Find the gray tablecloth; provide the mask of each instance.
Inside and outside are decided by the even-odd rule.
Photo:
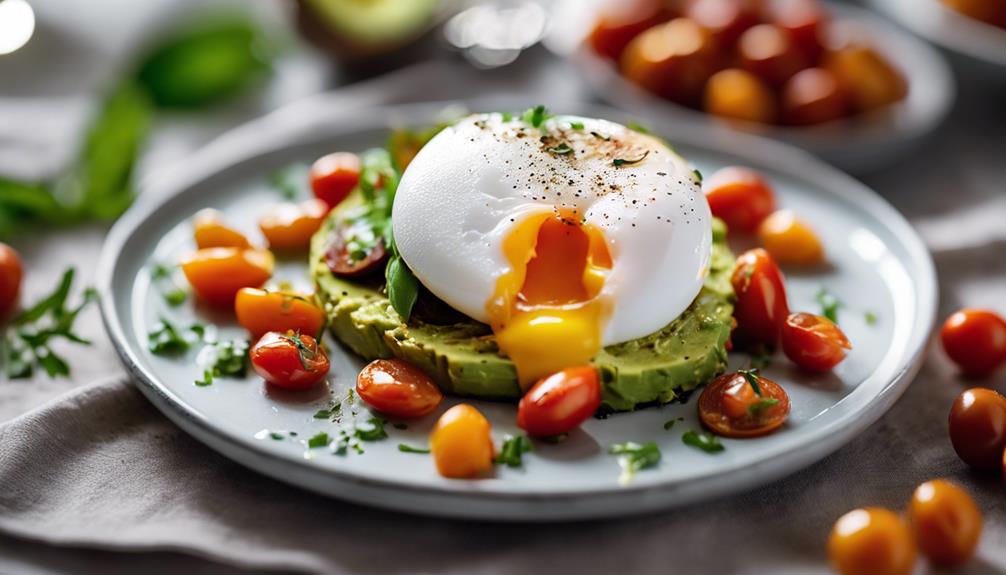
[[[81,318],[82,332],[96,339],[93,348],[66,348],[75,372],[71,380],[0,382],[0,516],[0,571],[44,573],[101,570],[105,572],[226,572],[241,568],[343,573],[439,572],[454,573],[585,572],[672,573],[826,573],[824,543],[832,522],[847,509],[864,505],[902,506],[918,481],[947,476],[968,487],[986,513],[987,525],[978,558],[965,572],[992,573],[1006,570],[1006,507],[1001,480],[972,474],[955,457],[946,436],[946,415],[953,398],[964,388],[936,345],[916,381],[886,417],[831,457],[784,480],[743,495],[649,516],[613,521],[550,525],[506,525],[449,521],[381,512],[319,497],[260,476],[222,458],[180,432],[155,411],[125,379],[93,309]],[[910,159],[865,179],[907,215],[934,251],[943,293],[941,316],[964,304],[1002,308],[1006,287],[1006,189],[1006,111],[1003,94],[987,93],[968,80],[948,126]],[[369,105],[417,98],[434,99],[502,90],[574,96],[582,89],[570,72],[539,54],[537,61],[493,76],[459,67],[453,85],[429,86],[429,70],[414,70],[345,91],[341,105]],[[15,242],[29,269],[25,290],[28,301],[49,290],[65,265],[76,265],[88,282],[105,230],[98,227],[26,236]],[[214,129],[178,134],[162,136],[147,167],[147,174],[211,134]],[[8,124],[0,124],[0,144],[15,139]],[[1006,392],[1006,381],[1001,373],[985,383]]]

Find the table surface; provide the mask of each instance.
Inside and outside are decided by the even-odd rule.
[[[922,235],[933,254],[939,272],[941,295],[940,318],[963,306],[983,306],[1004,311],[1003,296],[1006,291],[1006,188],[1006,93],[987,88],[980,77],[961,76],[958,101],[945,126],[908,160],[861,178],[900,209]],[[39,24],[35,39],[16,58],[0,56],[0,172],[36,177],[51,173],[72,155],[74,141],[101,85],[114,74],[121,57],[142,38],[142,31],[171,11],[194,5],[196,1],[135,3],[113,0],[35,0]],[[228,128],[299,97],[333,86],[338,78],[324,59],[307,51],[284,58],[272,82],[260,97],[210,117],[176,118],[160,122],[140,168],[141,182]],[[0,571],[54,573],[112,565],[125,572],[156,565],[167,571],[221,572],[222,567],[176,553],[117,555],[107,551],[53,550],[43,545],[0,537]],[[91,349],[64,348],[74,370],[71,379],[51,380],[45,377],[0,383],[0,422],[18,416],[76,387],[123,371],[101,327],[96,306],[80,317],[83,333],[95,340]],[[12,242],[25,259],[24,299],[31,302],[49,291],[67,266],[76,266],[83,284],[90,283],[106,227],[97,225],[71,230],[32,232]],[[573,97],[588,97],[575,75],[558,60],[539,49],[524,55],[514,66],[493,73],[513,85],[526,85],[530,100],[544,89]],[[950,387],[953,394],[963,388],[940,351],[934,347],[909,396]],[[988,517],[989,527],[984,549],[1005,538],[1006,517]],[[905,398],[877,426],[897,425],[914,417],[903,408]],[[1001,374],[985,384],[1006,392],[1006,380]],[[991,551],[988,560],[1003,566],[1004,556]],[[919,469],[903,470],[906,477],[917,477]],[[476,86],[457,86],[459,96]],[[715,526],[704,526],[711,538],[716,536]],[[934,469],[933,475],[962,471]],[[900,473],[898,469],[873,469],[878,472]],[[122,24],[109,27],[110,19]]]

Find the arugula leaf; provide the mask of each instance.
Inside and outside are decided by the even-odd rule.
[[[424,454],[428,454],[432,451],[428,448],[421,448],[415,447],[405,444],[398,444],[398,451],[405,453]]]
[[[822,287],[816,294],[815,299],[822,309],[822,315],[828,319],[833,323],[838,324],[838,309],[843,306],[842,302],[835,296],[829,292],[826,288]]]
[[[502,447],[499,454],[494,458],[494,462],[498,464],[504,464],[510,467],[519,467],[522,463],[522,455],[533,450],[533,446],[530,440],[526,436],[522,435],[517,436],[505,435]]]
[[[661,458],[661,452],[654,441],[641,444],[632,441],[612,445],[609,449],[609,454],[619,455],[619,463],[623,471],[620,481],[626,484],[638,471],[658,464]]]
[[[708,433],[698,433],[693,430],[689,430],[682,436],[682,440],[685,444],[699,449],[708,453],[715,453],[723,451],[725,448],[716,436]]]

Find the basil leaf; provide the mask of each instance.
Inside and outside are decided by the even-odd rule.
[[[407,322],[410,318],[413,307],[418,297],[419,285],[418,280],[399,255],[395,254],[390,260],[386,269],[386,281],[388,297],[394,310]]]

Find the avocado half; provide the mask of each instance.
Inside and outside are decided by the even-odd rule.
[[[339,341],[367,360],[396,357],[410,361],[428,373],[446,393],[483,399],[514,400],[521,396],[514,364],[500,354],[490,327],[465,317],[445,325],[436,325],[414,318],[406,325],[391,306],[380,283],[372,281],[352,281],[332,275],[325,262],[325,252],[335,225],[343,211],[358,203],[358,198],[351,197],[330,214],[326,222],[313,238],[310,256],[310,271],[330,323],[330,330]],[[726,344],[731,332],[734,295],[730,280],[735,260],[726,243],[726,227],[720,220],[714,220],[711,268],[702,290],[684,313],[661,330],[645,337],[604,348],[594,361],[601,374],[603,390],[602,411],[627,411],[644,405],[668,403],[712,379],[727,368]]]

